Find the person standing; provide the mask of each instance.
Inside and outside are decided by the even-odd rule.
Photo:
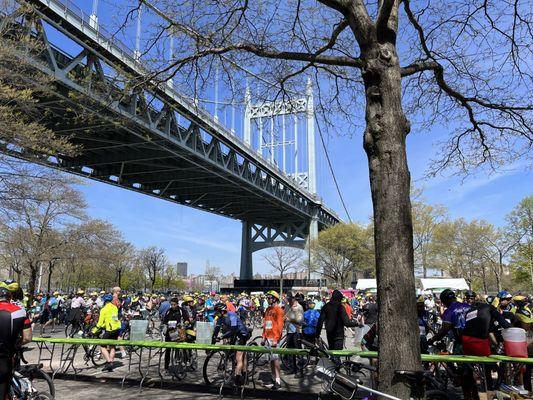
[[[315,341],[315,337],[316,329],[320,313],[319,311],[315,309],[315,302],[311,299],[308,304],[308,309],[304,313],[303,338],[307,341],[312,343]]]
[[[11,293],[7,285],[3,281],[0,284],[0,377],[0,399],[7,399],[10,388],[14,369],[13,360],[18,344],[28,344],[32,339],[32,334],[31,323],[26,313],[23,309],[11,302]]]
[[[98,321],[96,326],[92,329],[92,333],[95,334],[102,330],[105,331],[102,339],[118,340],[121,324],[118,314],[118,308],[113,302],[113,295],[108,294],[103,297],[104,305],[100,312]],[[112,371],[114,367],[115,350],[115,346],[101,346],[101,352],[107,363],[101,371]]]
[[[343,295],[339,290],[334,290],[331,297],[330,301],[324,305],[321,311],[316,330],[315,337],[317,340],[320,336],[322,327],[325,323],[325,327],[329,350],[342,350],[344,346],[345,335],[344,330],[345,327],[354,327],[358,325],[358,321],[351,321],[342,303]]]
[[[71,308],[69,318],[69,323],[73,325],[79,330],[82,326],[83,316],[83,309],[87,306],[83,296],[85,292],[82,289],[78,290],[76,296],[72,300],[71,304]]]
[[[262,339],[262,345],[265,345],[270,348],[277,348],[282,336],[284,323],[284,310],[279,306],[280,300],[280,296],[276,291],[272,290],[266,293],[266,297],[269,305],[265,312]],[[273,383],[265,385],[265,386],[273,390],[278,390],[281,386],[280,362],[279,355],[271,353],[270,356],[270,363]]]
[[[166,326],[165,333],[165,342],[174,342],[179,339],[178,332],[180,325],[183,321],[183,314],[181,309],[179,306],[179,302],[178,298],[172,298],[170,301],[170,307],[162,318],[162,323]],[[165,373],[168,373],[170,362],[171,353],[171,349],[167,348],[169,349],[165,349],[164,365],[164,369]]]
[[[301,341],[302,327],[304,315],[303,307],[291,293],[287,297],[287,305],[285,309],[286,333],[287,331],[286,342],[287,348],[297,349],[301,348]],[[299,368],[296,355],[292,355],[292,365],[294,374],[298,378],[303,376],[303,371]]]
[[[374,296],[371,295],[367,297],[367,300],[362,309],[363,321],[365,326],[363,330],[363,335],[370,330],[373,325],[377,323],[378,313],[378,306]]]

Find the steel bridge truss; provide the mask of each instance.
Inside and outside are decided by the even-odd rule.
[[[56,134],[68,136],[72,142],[83,147],[80,155],[72,156],[40,157],[40,162],[73,173],[191,207],[243,221],[243,252],[241,266],[241,278],[252,275],[251,252],[271,246],[283,245],[302,247],[309,233],[338,222],[337,216],[323,206],[318,198],[300,187],[291,179],[258,157],[256,153],[214,120],[164,84],[140,83],[144,78],[142,66],[114,42],[104,41],[93,26],[81,23],[65,9],[58,11],[60,0],[31,0],[38,12],[24,15],[17,13],[0,21],[12,27],[11,31],[24,31],[37,42],[41,51],[25,59],[37,69],[55,78],[57,85],[53,95],[42,99],[50,111],[44,121]],[[51,26],[77,44],[82,50],[72,57],[48,41],[46,25]],[[18,157],[36,159],[22,150],[3,149]]]

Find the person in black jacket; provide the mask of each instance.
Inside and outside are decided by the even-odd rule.
[[[320,336],[323,324],[325,323],[325,327],[329,350],[342,350],[344,346],[344,341],[345,337],[344,330],[345,327],[354,327],[358,325],[357,321],[352,321],[347,314],[345,308],[342,304],[343,295],[339,290],[334,290],[331,297],[330,301],[324,305],[321,311],[316,330],[315,338],[319,338]]]
[[[176,341],[177,333],[180,324],[184,321],[184,317],[182,309],[179,307],[179,303],[177,298],[172,298],[170,302],[170,308],[166,314],[163,319],[163,324],[166,325],[165,341],[167,342]],[[170,361],[171,349],[165,349],[164,370],[168,372]]]

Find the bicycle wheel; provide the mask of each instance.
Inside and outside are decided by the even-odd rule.
[[[186,354],[185,354],[184,350],[180,349],[173,349],[171,355],[171,360],[170,358],[171,363],[169,369],[170,373],[178,380],[184,380],[187,374]]]
[[[25,366],[18,371],[22,377],[29,379],[33,388],[39,393],[49,394],[53,400],[55,396],[55,387],[53,382],[50,376],[36,365],[30,366]]]
[[[225,374],[227,366],[227,357],[225,352],[221,351],[213,351],[207,355],[203,365],[203,374],[204,382],[208,385],[219,385],[223,383],[225,379]]]
[[[105,358],[103,356],[100,346],[93,345],[90,349],[91,359],[92,364],[96,367],[102,367],[106,362]]]
[[[295,370],[293,363],[296,362],[298,370],[303,370],[309,364],[310,358],[309,354],[303,355],[290,355],[283,354],[281,357],[282,365],[285,370],[291,372]],[[280,348],[287,348],[286,341],[280,344]]]
[[[66,339],[67,338],[72,338],[76,334],[77,330],[75,325],[70,323],[66,323],[64,331]]]

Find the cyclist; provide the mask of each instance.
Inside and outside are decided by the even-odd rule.
[[[194,299],[193,297],[189,295],[184,295],[182,301],[183,299],[181,306],[183,314],[184,323],[188,323],[188,325],[192,328],[194,327],[196,319],[196,309],[193,303],[194,303]]]
[[[307,341],[313,343],[315,339],[316,328],[320,314],[320,312],[315,309],[315,301],[311,299],[308,303],[308,309],[304,313],[304,317],[303,338]]]
[[[465,326],[462,332],[462,344],[463,354],[467,355],[482,356],[487,356],[491,354],[491,338],[495,343],[495,339],[491,332],[492,327],[497,323],[499,328],[507,328],[511,326],[496,309],[495,307],[484,302],[475,301],[477,302],[471,303],[471,307],[465,315]],[[491,371],[496,365],[489,365],[484,366],[487,389],[494,390]],[[472,384],[471,389],[473,396],[478,397],[477,388]],[[474,382],[474,377],[470,369],[467,372],[469,381]],[[493,398],[489,395],[488,398]]]
[[[113,305],[113,296],[110,294],[106,294],[103,298],[104,305],[100,311],[98,322],[92,330],[92,334],[97,334],[100,330],[105,330],[102,339],[109,339],[116,340],[119,336],[121,325],[118,315],[118,309],[114,303]],[[114,367],[115,346],[101,346],[101,350],[102,354],[106,360],[106,364],[102,370],[112,372]]]
[[[53,294],[49,299],[48,302],[48,307],[50,311],[50,317],[49,319],[42,328],[44,332],[44,330],[47,326],[51,324],[52,326],[52,331],[50,332],[54,333],[55,331],[55,326],[58,320],[59,313],[60,309],[60,301],[58,297],[59,296],[59,292],[55,291]]]
[[[82,327],[83,315],[83,310],[86,306],[86,303],[83,297],[85,291],[81,289],[77,291],[76,296],[72,300],[71,304],[71,308],[69,318],[69,322],[79,329]]]
[[[470,305],[463,303],[457,301],[456,294],[450,289],[445,289],[440,295],[440,301],[446,308],[442,316],[442,325],[440,330],[432,338],[428,340],[428,345],[430,345],[446,336],[451,332],[454,340],[453,349],[453,354],[463,354],[461,338],[463,330],[466,324],[466,314],[471,309]],[[460,365],[461,373],[462,377],[461,382],[464,398],[465,400],[478,399],[477,390],[473,381],[472,371],[469,366]]]
[[[477,296],[475,292],[471,290],[467,290],[464,294],[464,298],[466,303],[470,305],[472,305],[476,302],[476,298]]]
[[[286,342],[287,348],[292,348],[297,349],[301,348],[301,338],[304,315],[304,311],[302,306],[298,301],[297,297],[293,296],[290,292],[287,297],[287,305],[285,306],[286,336]],[[293,372],[297,378],[303,377],[303,371],[298,369],[298,364],[296,360],[296,355],[292,355],[292,362]]]
[[[515,317],[516,316],[515,326],[525,329],[527,333],[528,349],[528,357],[533,357],[533,314],[528,306],[527,307],[528,301],[527,296],[519,295],[512,297],[516,307]],[[531,365],[527,364],[525,369],[523,381],[524,383],[524,388],[530,392],[532,391],[531,378]]]
[[[223,332],[221,339],[229,339],[229,345],[238,345],[245,346],[251,335],[250,331],[236,313],[228,311],[226,305],[222,303],[215,304],[214,310],[216,318],[216,322],[212,338],[212,344],[216,343],[219,332]],[[238,350],[235,354],[236,359],[235,376],[235,383],[237,386],[241,386],[246,382],[242,372],[246,370],[246,358],[244,352]]]
[[[345,327],[354,327],[360,324],[355,320],[351,321],[342,302],[343,294],[338,290],[334,290],[331,297],[330,301],[324,305],[321,311],[316,330],[315,338],[319,339],[324,322],[328,341],[328,348],[331,350],[342,350],[344,346],[345,332],[344,334]]]
[[[163,323],[166,327],[165,334],[165,342],[174,342],[179,340],[178,330],[183,321],[183,314],[182,310],[179,306],[179,302],[178,298],[172,298],[170,301],[170,307],[163,318]],[[171,354],[171,349],[165,349],[164,370],[168,374],[169,367]]]
[[[429,354],[428,348],[427,335],[430,332],[434,332],[429,323],[429,312],[425,308],[424,298],[422,295],[417,297],[416,308],[417,306],[417,319],[419,331],[421,354]]]
[[[284,321],[284,310],[279,306],[280,296],[275,290],[267,291],[266,298],[269,305],[265,312],[263,327],[262,341],[262,345],[266,345],[271,348],[275,348],[277,347],[282,336]],[[277,390],[281,387],[280,364],[279,355],[271,353],[270,356],[270,362],[273,382],[264,386],[273,390]]]
[[[220,297],[220,302],[226,304],[228,311],[232,312],[236,312],[236,309],[234,304],[232,303],[227,295],[223,295],[221,296]]]
[[[216,292],[211,292],[209,297],[206,299],[205,304],[205,314],[207,321],[212,322],[214,321],[214,316],[215,312],[214,309],[217,302],[215,296]]]
[[[509,324],[514,325],[516,320],[515,313],[516,309],[511,302],[513,296],[506,290],[502,290],[497,294],[498,302],[499,302],[498,306],[498,310],[503,316]]]
[[[32,340],[32,334],[31,323],[25,311],[11,302],[11,289],[14,287],[0,281],[0,325],[2,328],[0,330],[0,399],[7,400],[13,374],[13,358],[18,346],[28,343]]]

